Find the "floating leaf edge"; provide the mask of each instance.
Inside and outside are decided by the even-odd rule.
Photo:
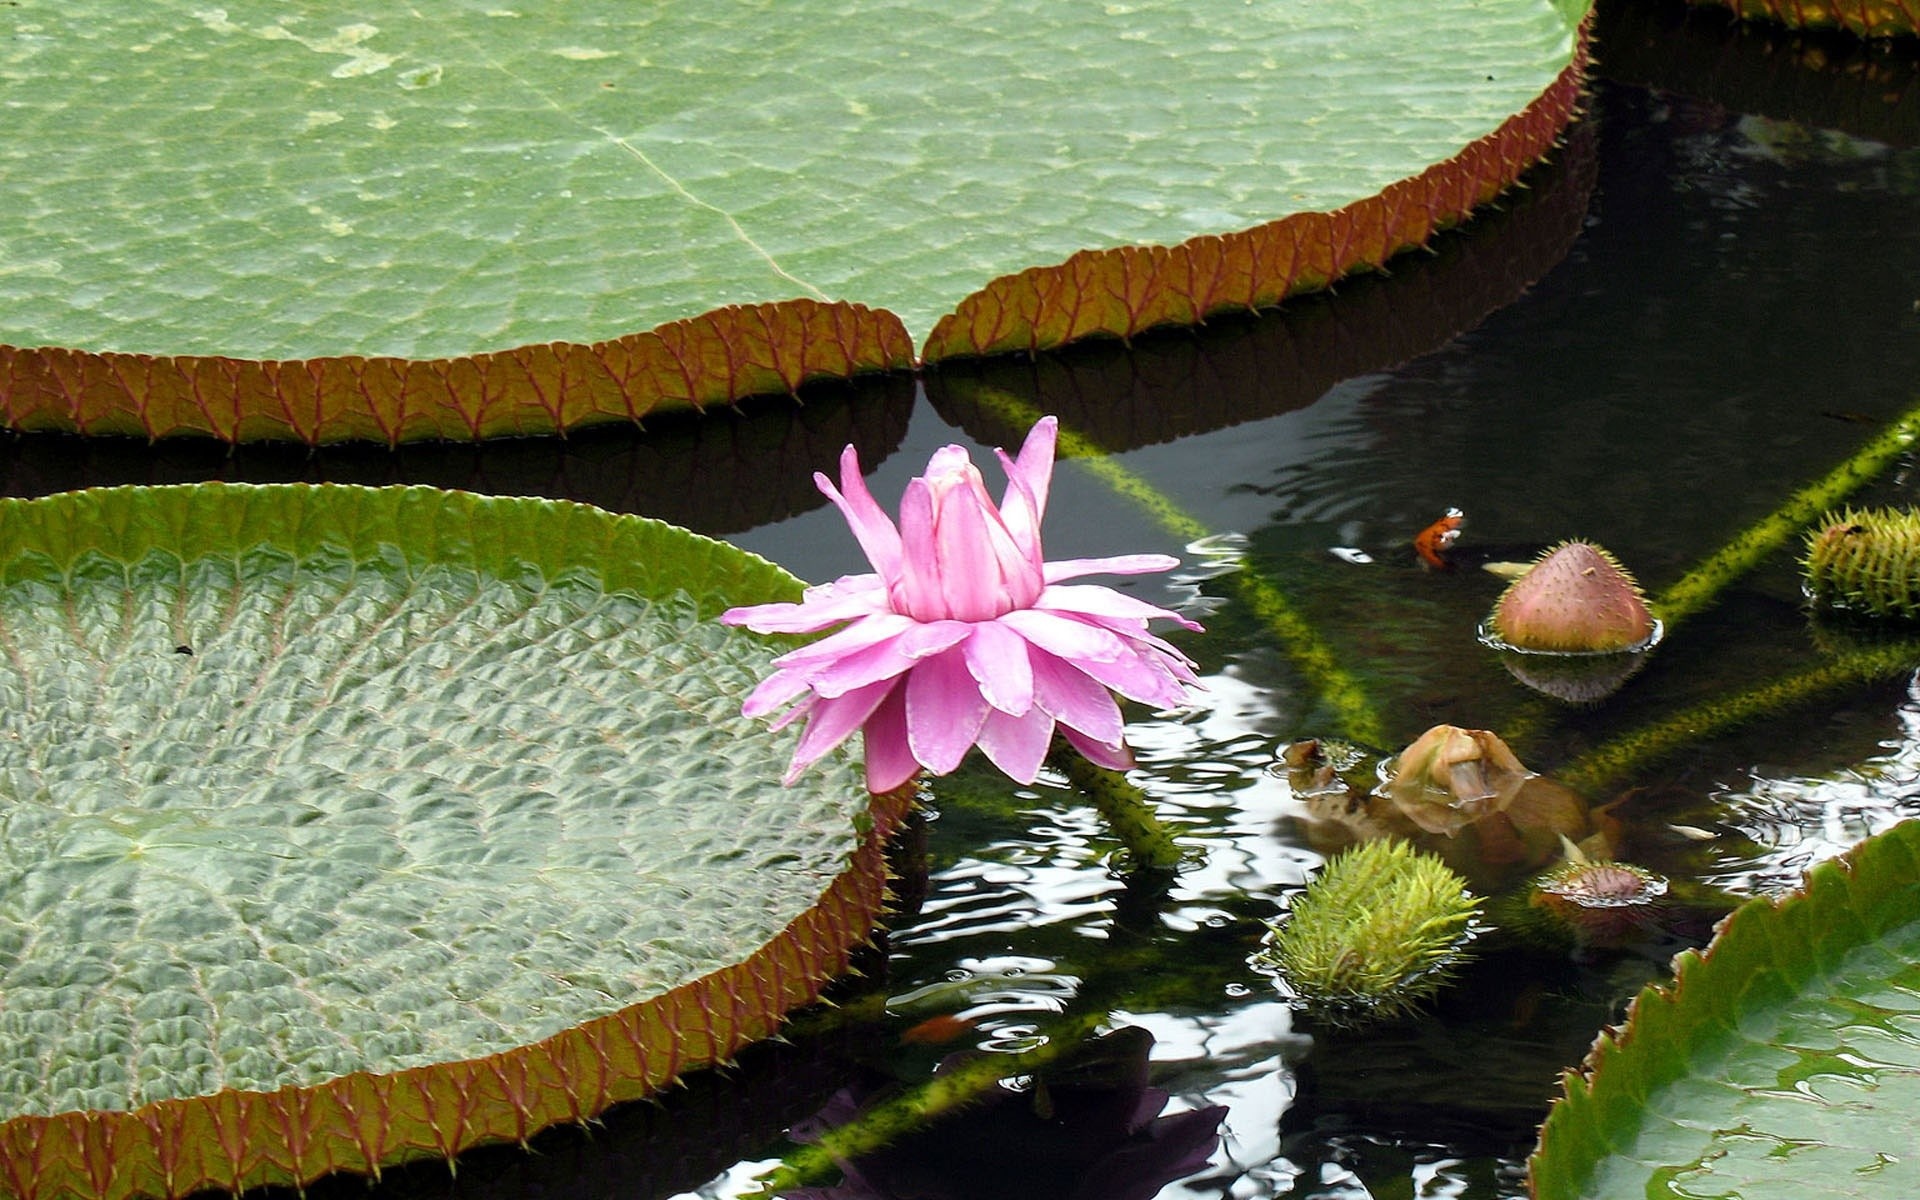
[[[1831,969],[1847,952],[1892,930],[1920,922],[1920,820],[1908,820],[1811,869],[1801,887],[1781,898],[1755,897],[1724,918],[1706,950],[1677,955],[1671,984],[1650,984],[1631,1001],[1622,1024],[1602,1032],[1580,1066],[1563,1073],[1561,1094],[1552,1104],[1529,1162],[1529,1190],[1535,1200],[1574,1200],[1587,1195],[1594,1169],[1609,1156],[1628,1153],[1649,1095],[1698,1069],[1701,1062],[1715,1054],[1744,1017],[1756,1007],[1773,1007],[1783,988],[1796,992]],[[1770,972],[1779,977],[1773,987],[1752,986]],[[1781,950],[1800,951],[1789,960]]]
[[[557,1122],[585,1122],[616,1103],[651,1096],[689,1071],[721,1063],[777,1030],[786,1013],[815,1000],[870,936],[887,903],[886,840],[911,807],[910,789],[874,797],[844,869],[786,929],[743,960],[638,1003],[528,1045],[482,1057],[385,1073],[355,1072],[315,1085],[157,1101],[126,1111],[91,1111],[17,1117],[0,1124],[0,1194],[16,1200],[170,1200],[212,1187],[236,1191],[268,1184],[301,1186],[338,1170],[369,1173],[419,1157],[451,1158],[484,1142],[520,1142]],[[13,561],[65,570],[90,551],[130,559],[160,547],[186,558],[270,540],[286,549],[397,540],[411,553],[486,570],[534,567],[546,574],[592,564],[608,587],[655,596],[689,581],[701,615],[711,616],[730,603],[794,598],[801,584],[765,559],[665,524],[563,501],[492,498],[422,487],[214,484],[98,489],[47,501],[0,500],[0,540],[42,551]],[[541,525],[545,535],[529,539],[526,526]]]
[[[1592,14],[1576,15],[1560,4],[1574,28],[1572,60],[1530,105],[1447,160],[1333,212],[1299,212],[1241,232],[1196,237],[1173,246],[1130,246],[1079,252],[1058,265],[1035,267],[993,280],[936,323],[921,351],[923,361],[1011,353],[1038,353],[1092,337],[1130,338],[1155,327],[1200,324],[1215,314],[1273,307],[1287,298],[1326,289],[1346,276],[1383,268],[1389,259],[1460,223],[1508,189],[1552,151],[1579,113],[1590,56]]]
[[[808,381],[912,369],[948,358],[1042,351],[1094,337],[1129,338],[1152,327],[1202,324],[1210,315],[1270,307],[1289,297],[1325,289],[1347,275],[1383,268],[1389,259],[1464,221],[1550,153],[1581,108],[1593,16],[1584,0],[1554,0],[1574,31],[1571,61],[1535,101],[1448,160],[1336,211],[1297,213],[1244,231],[1196,237],[1171,247],[1140,245],[1094,250],[993,280],[936,323],[916,357],[911,337],[897,315],[855,303],[799,299],[730,307],[592,345],[557,342],[447,359],[338,356],[276,361],[100,352],[64,347],[0,347],[0,420],[16,431],[160,437],[201,436],[232,443],[278,439],[316,445],[348,441],[403,442],[552,434],[794,391]]]
[[[753,395],[791,393],[812,380],[912,368],[912,342],[897,316],[855,304],[799,299],[747,306],[728,306],[646,331],[592,344],[553,342],[451,359],[342,356],[270,361],[211,356],[104,353],[69,348],[0,346],[0,415],[14,431],[161,437],[202,436],[231,443],[278,440],[316,445],[348,441],[403,442],[552,434],[739,401]]]

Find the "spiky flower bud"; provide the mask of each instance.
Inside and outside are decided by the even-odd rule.
[[[1551,549],[1502,593],[1488,621],[1488,630],[1506,644],[1520,650],[1570,653],[1619,652],[1643,645],[1655,636],[1658,627],[1633,576],[1609,553],[1591,542],[1567,541]]]
[[[1667,879],[1642,867],[1616,861],[1572,859],[1536,879],[1531,903],[1551,915],[1584,943],[1611,946],[1634,940],[1654,928],[1669,887]]]
[[[1349,1024],[1402,1015],[1435,994],[1462,955],[1480,902],[1468,892],[1465,881],[1437,858],[1401,841],[1369,841],[1334,858],[1296,899],[1284,924],[1272,924],[1268,945],[1254,957],[1256,962],[1276,969],[1299,1000],[1333,1021]]]
[[[1920,511],[1887,509],[1849,510],[1824,516],[1819,528],[1809,535],[1805,565],[1809,592],[1816,602],[1865,612],[1876,616],[1909,619],[1920,618]]]

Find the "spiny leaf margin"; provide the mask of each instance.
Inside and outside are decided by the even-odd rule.
[[[1473,234],[1435,242],[1435,254],[1396,264],[1395,271],[1248,327],[1224,325],[1199,336],[1154,338],[1126,348],[1112,341],[1058,354],[948,360],[927,376],[927,396],[940,416],[985,444],[1002,444],[1023,434],[988,393],[996,390],[1028,397],[1107,452],[1117,453],[1305,408],[1341,380],[1402,364],[1445,344],[1519,296],[1564,259],[1584,228],[1597,176],[1597,126],[1586,121],[1572,125],[1556,162],[1500,212],[1481,217]]]
[[[886,902],[885,839],[906,815],[910,792],[874,797],[845,868],[783,932],[737,964],[530,1045],[476,1059],[379,1074],[356,1072],[317,1085],[159,1101],[128,1111],[21,1116],[0,1124],[0,1193],[18,1200],[176,1198],[204,1189],[306,1183],[339,1170],[369,1172],[417,1157],[451,1157],[485,1142],[517,1141],[559,1121],[585,1122],[615,1103],[651,1095],[691,1070],[719,1063],[776,1030],[786,1012],[814,1000],[869,935]],[[801,584],[766,560],[661,523],[560,501],[484,497],[424,487],[205,484],[101,489],[41,500],[0,499],[0,539],[64,570],[92,551],[131,561],[157,548],[187,558],[266,541],[298,554],[324,547],[400,544],[415,556],[503,574],[534,568],[548,577],[586,565],[598,569],[607,587],[657,597],[685,587],[705,617],[736,603],[796,598]]]
[[[639,333],[589,345],[553,342],[460,358],[426,360],[349,356],[278,361],[100,352],[54,347],[0,347],[0,419],[15,431],[167,437],[204,436],[226,441],[291,440],[313,445],[359,440],[388,443],[550,434],[729,403],[755,395],[792,393],[811,380],[910,369],[913,349],[905,328],[894,315],[855,304],[797,299],[749,306],[731,306]]]
[[[590,347],[556,343],[440,360],[329,358],[275,361],[0,347],[0,416],[19,428],[161,436],[198,434],[230,441],[285,437],[313,444],[354,439],[386,441],[560,432],[601,421],[637,418],[657,408],[699,406],[765,392],[792,391],[798,381],[837,370],[780,370],[808,354],[809,332],[770,355],[726,348],[753,331],[726,320],[719,355],[760,369],[699,376],[710,388],[677,386],[672,376],[687,365],[649,354],[651,369],[632,374],[621,344],[674,330],[696,330],[728,313],[798,312],[811,302],[782,301],[741,310],[723,309]],[[1199,322],[1212,311],[1270,305],[1290,294],[1324,287],[1352,271],[1380,266],[1391,254],[1423,242],[1511,184],[1521,169],[1542,157],[1571,118],[1585,56],[1585,0],[1551,0],[1568,32],[1572,62],[1522,116],[1556,96],[1568,101],[1537,145],[1503,136],[1515,119],[1450,160],[1438,167],[1332,213],[1315,212],[1223,238],[1208,234],[1174,247],[1135,245],[1074,255],[1064,282],[1052,279],[1034,317],[1043,327],[1038,338],[1002,329],[996,348],[980,343],[980,313],[965,318],[973,344],[930,338],[922,359],[1037,347],[1095,335],[1124,336],[1158,324]],[[911,366],[912,347],[898,326],[883,330],[878,355],[841,355],[859,371]],[[810,305],[885,324],[892,315],[853,304]],[[1003,324],[1006,305],[986,290],[987,324]],[[21,414],[7,418],[13,390],[24,396]],[[459,369],[476,364],[485,369],[478,381]],[[663,380],[667,390],[658,396],[645,385]]]
[[[1727,916],[1704,952],[1687,951],[1675,958],[1673,983],[1649,985],[1633,999],[1622,1026],[1602,1032],[1580,1067],[1562,1074],[1562,1094],[1552,1105],[1529,1163],[1529,1193],[1538,1200],[1570,1200],[1590,1196],[1595,1173],[1611,1158],[1625,1160],[1629,1174],[1656,1166],[1634,1156],[1634,1141],[1660,1091],[1695,1076],[1725,1050],[1744,1023],[1764,1016],[1837,970],[1850,952],[1920,922],[1920,821],[1909,820],[1810,870],[1801,888],[1784,898],[1755,897]]]
[[[1529,106],[1446,161],[1333,212],[1297,212],[1246,231],[1196,237],[1173,246],[1132,246],[1083,251],[1056,265],[1037,267],[995,279],[937,323],[921,349],[923,362],[1011,353],[1033,354],[1096,336],[1128,339],[1155,327],[1202,324],[1210,315],[1271,307],[1292,296],[1320,291],[1355,273],[1383,268],[1389,259],[1460,223],[1514,185],[1523,173],[1549,154],[1578,114],[1590,57],[1591,13],[1577,22],[1572,60]]]

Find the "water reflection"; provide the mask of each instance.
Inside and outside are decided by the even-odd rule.
[[[1835,143],[1662,94],[1602,85],[1596,97],[1601,159],[1596,205],[1571,253],[1511,305],[1417,361],[1337,385],[1297,412],[1251,386],[1243,424],[1193,433],[1196,406],[1167,391],[1172,443],[1155,423],[1139,358],[1105,347],[1071,363],[983,364],[964,380],[941,377],[943,412],[972,425],[956,395],[985,386],[1064,408],[1110,398],[1131,414],[1102,429],[1133,470],[1235,541],[1236,551],[1302,602],[1407,736],[1439,720],[1526,732],[1525,759],[1547,773],[1637,722],[1814,661],[1789,550],[1721,600],[1603,709],[1562,713],[1534,703],[1473,645],[1472,631],[1502,584],[1471,572],[1421,573],[1405,540],[1451,504],[1467,507],[1482,545],[1533,548],[1569,536],[1598,536],[1633,560],[1656,591],[1912,402],[1893,381],[1920,377],[1909,289],[1920,273],[1920,225],[1896,152],[1838,155]],[[1207,708],[1178,721],[1138,724],[1144,779],[1161,811],[1207,851],[1204,863],[1119,922],[1132,892],[1100,867],[1100,831],[1070,794],[1039,789],[986,831],[976,807],[946,807],[935,838],[992,850],[946,868],[956,914],[987,886],[1018,889],[1051,968],[1096,989],[1103,960],[1132,979],[1116,996],[1119,1014],[1153,1031],[1158,1079],[1177,1093],[1230,1106],[1227,1136],[1212,1168],[1163,1196],[1523,1195],[1522,1163],[1555,1078],[1677,947],[1705,937],[1704,921],[1646,949],[1557,955],[1511,946],[1485,957],[1428,1018],[1365,1040],[1298,1025],[1267,983],[1244,970],[1248,922],[1275,909],[1320,861],[1300,825],[1312,808],[1263,769],[1280,740],[1319,734],[1310,690],[1218,579],[1194,583],[1211,600]],[[1691,883],[1746,888],[1791,884],[1801,868],[1920,807],[1920,766],[1909,703],[1891,756],[1885,692],[1873,689],[1695,746],[1626,782],[1624,846]],[[914,963],[967,954],[975,932],[957,917],[911,947]],[[1815,780],[1769,767],[1750,789],[1713,787],[1765,758],[1836,766]],[[986,945],[1014,935],[1004,908],[981,924]],[[1833,270],[1830,254],[1855,254],[1865,273]]]
[[[318,448],[258,444],[231,448],[209,440],[167,440],[151,445],[138,439],[41,434],[0,436],[0,495],[34,496],[92,486],[206,481],[419,484],[488,494],[557,497],[655,517],[716,537],[781,521],[826,504],[811,477],[853,443],[867,462],[880,462],[900,447],[917,392],[912,378],[895,374],[808,389],[799,404],[782,396],[699,417],[684,413],[656,418],[647,429],[598,427],[563,438],[503,439],[488,443],[410,443],[395,449],[351,444]]]
[[[1312,684],[1226,581],[1255,570],[1295,601],[1385,714],[1395,746],[1440,722],[1494,730],[1546,775],[1639,723],[1818,661],[1787,551],[1699,615],[1602,708],[1565,711],[1527,693],[1473,639],[1502,582],[1475,570],[1422,571],[1408,539],[1452,505],[1471,515],[1462,548],[1529,548],[1589,535],[1623,555],[1654,593],[1909,406],[1920,369],[1920,163],[1895,134],[1913,128],[1914,68],[1873,53],[1832,81],[1765,37],[1690,26],[1655,71],[1627,26],[1602,43],[1584,182],[1577,144],[1527,199],[1375,278],[1257,319],[1029,362],[950,364],[928,380],[930,404],[897,379],[677,426],[494,446],[280,452],[16,438],[0,446],[0,490],[19,495],[90,484],[208,478],[323,478],[563,495],[728,535],[816,580],[862,565],[809,479],[852,441],[887,495],[943,441],[1010,438],[990,392],[1065,414],[1214,536],[1192,547],[1071,463],[1057,476],[1049,541],[1067,555],[1160,548],[1187,558],[1188,574],[1147,599],[1205,612],[1210,633],[1181,643],[1205,665],[1206,704],[1172,719],[1133,714],[1142,785],[1200,863],[1157,885],[1113,870],[1111,838],[1087,803],[1056,777],[1026,789],[963,768],[933,793],[924,899],[897,918],[887,961],[872,972],[880,1012],[819,1071],[774,1077],[772,1113],[736,1130],[737,1093],[721,1093],[712,1113],[667,1099],[659,1118],[693,1141],[627,1142],[625,1112],[594,1136],[485,1157],[458,1177],[400,1174],[379,1195],[744,1195],[791,1125],[872,1069],[923,1075],[947,1052],[1017,1053],[1078,1012],[1151,1033],[1144,1085],[1172,1096],[1162,1114],[1230,1110],[1207,1166],[1159,1190],[1165,1199],[1446,1195],[1488,1200],[1524,1195],[1520,1167],[1557,1076],[1664,961],[1651,953],[1554,954],[1515,948],[1482,957],[1428,1015],[1359,1040],[1304,1025],[1247,961],[1264,925],[1321,862],[1308,798],[1266,770],[1280,744],[1332,733]],[[1920,810],[1920,694],[1864,687],[1679,750],[1618,784],[1633,796],[1624,849],[1673,878],[1746,892],[1790,886],[1805,866]],[[1908,471],[1878,483],[1862,501],[1920,500],[1920,477]],[[957,1041],[934,1047],[901,1036],[943,1015],[958,1023]],[[1848,130],[1847,140],[1777,123],[1798,111]]]
[[[1734,113],[1761,115],[1805,127],[1832,130],[1892,146],[1920,144],[1920,64],[1893,40],[1870,41],[1831,34],[1796,35],[1761,24],[1734,28],[1726,11],[1672,0],[1600,0],[1599,11],[1604,53],[1599,56],[1598,71],[1611,80],[1638,87],[1687,93]]]
[[[973,1200],[985,1196],[1058,1200],[1151,1200],[1168,1183],[1204,1167],[1213,1155],[1227,1108],[1217,1105],[1166,1113],[1171,1095],[1147,1084],[1154,1037],[1139,1026],[1123,1026],[1075,1046],[1033,1074],[992,1087],[966,1107],[885,1146],[839,1161],[843,1179],[836,1185],[782,1190],[784,1200]],[[871,1105],[888,1097],[891,1075],[840,1091],[816,1115],[794,1127],[791,1136],[809,1143],[862,1118]],[[957,1073],[970,1060],[957,1056],[936,1067],[934,1079]]]
[[[1887,743],[1888,752],[1824,776],[1799,776],[1773,766],[1757,766],[1744,784],[1713,790],[1702,807],[1719,835],[1711,845],[1705,881],[1745,894],[1770,894],[1796,886],[1806,869],[1899,822],[1920,817],[1920,687],[1911,686],[1897,713],[1898,736]]]

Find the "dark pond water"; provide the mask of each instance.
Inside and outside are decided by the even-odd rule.
[[[0,448],[0,479],[16,495],[97,483],[205,478],[325,478],[569,496],[719,534],[817,581],[866,566],[808,478],[854,441],[886,503],[942,443],[1013,443],[1033,412],[1052,411],[1100,454],[1062,463],[1047,531],[1050,558],[1162,549],[1186,565],[1131,590],[1201,617],[1210,631],[1175,639],[1201,663],[1208,691],[1188,711],[1131,714],[1139,783],[1193,854],[1176,877],[1125,873],[1088,798],[1057,776],[1025,789],[970,768],[931,787],[925,823],[903,847],[902,914],[839,1010],[805,1015],[790,1038],[584,1136],[571,1130],[461,1166],[399,1173],[377,1195],[739,1197],[785,1148],[784,1129],[961,1050],[1020,1051],[1097,1020],[1124,1033],[1072,1077],[1017,1091],[923,1135],[908,1156],[938,1187],[871,1194],[973,1197],[1504,1197],[1524,1195],[1524,1162],[1561,1072],[1712,913],[1625,950],[1547,951],[1493,939],[1427,1014],[1354,1034],[1305,1021],[1248,958],[1287,899],[1351,833],[1273,768],[1278,748],[1307,736],[1356,738],[1390,752],[1438,722],[1500,732],[1527,764],[1611,808],[1621,854],[1694,886],[1740,895],[1789,886],[1806,866],[1920,809],[1920,697],[1906,671],[1856,680],[1751,712],[1744,723],[1656,742],[1633,735],[1674,725],[1691,731],[1763,685],[1807,672],[1850,635],[1812,626],[1800,598],[1797,537],[1732,581],[1601,705],[1569,709],[1519,686],[1473,635],[1503,583],[1473,563],[1520,558],[1575,535],[1607,545],[1655,595],[1920,402],[1920,74],[1911,44],[1884,52],[1738,31],[1719,18],[1638,6],[1604,11],[1589,117],[1506,208],[1372,278],[1261,318],[1046,359],[951,366],[921,380],[882,380],[652,430],[475,448],[302,453],[22,439]],[[1425,570],[1408,540],[1452,505],[1468,514],[1459,570]],[[1359,686],[1364,706],[1337,705],[1299,651],[1312,637]],[[1909,455],[1855,496],[1861,502],[1913,503],[1920,486]],[[1168,1101],[1145,1131],[1137,1123],[1142,1066]],[[1255,600],[1283,595],[1300,628],[1278,630]]]

